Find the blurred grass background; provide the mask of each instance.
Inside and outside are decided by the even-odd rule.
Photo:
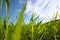
[[[36,21],[39,17],[39,16],[35,18],[34,19],[35,15],[33,11],[32,13],[32,16],[29,23],[27,24],[24,23],[24,17],[23,19],[24,15],[24,10],[25,12],[27,2],[25,2],[23,7],[22,8],[21,12],[19,13],[19,17],[17,22],[15,26],[13,23],[9,24],[8,25],[8,21],[9,15],[8,17],[9,8],[10,0],[6,0],[6,16],[4,20],[4,22],[2,22],[2,16],[0,14],[0,40],[60,40],[60,19],[56,20],[56,19],[58,15],[57,16],[58,12],[57,10],[56,15],[53,19],[54,20],[50,20],[50,22],[44,23],[42,25],[42,22],[43,20],[36,23]],[[3,0],[0,1],[1,5],[0,3],[0,9],[2,9]],[[1,13],[1,12],[0,11],[0,13]]]

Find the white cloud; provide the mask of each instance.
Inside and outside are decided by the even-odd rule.
[[[33,6],[32,8],[32,2],[30,1],[28,1],[26,9],[26,13],[30,11],[32,11]]]
[[[29,12],[33,13],[31,12],[34,11],[36,15],[36,16],[40,15],[40,18],[44,18],[49,20],[52,19],[53,17],[53,15],[55,15],[57,11],[57,3],[59,8],[58,11],[59,15],[60,13],[60,0],[58,3],[58,0],[37,0],[34,4],[33,2],[29,0],[27,4],[27,7],[25,13],[30,14]],[[48,2],[49,2],[48,6],[44,9],[44,8]],[[58,18],[59,20],[59,17]],[[49,19],[49,18],[50,18],[51,19]]]

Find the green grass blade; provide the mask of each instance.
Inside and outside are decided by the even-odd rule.
[[[55,40],[57,40],[56,35],[56,26],[54,25],[53,29],[54,27],[54,36]]]
[[[34,40],[34,27],[32,23],[32,40]]]
[[[19,18],[16,25],[15,31],[13,36],[13,40],[20,40],[21,39],[21,35],[22,25],[23,20],[24,12],[26,8],[26,3],[25,3],[20,13]]]
[[[1,40],[5,39],[3,37],[3,29],[4,31],[3,27],[2,18],[0,15],[0,40]]]
[[[8,26],[8,18],[9,6],[10,0],[6,0],[6,18],[5,16],[6,20],[5,18],[6,27],[5,36],[5,40],[8,40],[9,36],[8,38],[8,29],[9,31]]]
[[[57,10],[55,17],[56,20],[58,16],[58,12]]]

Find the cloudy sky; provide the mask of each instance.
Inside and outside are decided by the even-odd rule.
[[[32,0],[34,1],[30,0],[29,0],[27,6],[26,13],[30,16],[32,11],[34,11],[37,17],[38,15],[39,17],[39,19],[44,19],[44,22],[46,22],[53,19],[53,16],[56,15],[57,9],[58,11],[58,15],[60,15],[59,12],[60,14],[60,0]],[[60,17],[56,18],[59,19],[59,18]],[[57,8],[58,5],[58,10]]]
[[[58,15],[60,15],[59,13],[60,13],[60,0],[28,0],[27,6],[26,6],[25,17],[24,18],[26,23],[28,23],[31,17],[33,10],[36,16],[39,16],[39,20],[43,20],[43,22],[46,22],[52,19],[53,17],[56,14],[57,10],[58,10]],[[20,11],[20,12],[25,0],[11,0],[11,2],[10,2],[10,7],[9,7],[9,16],[11,17],[9,18],[9,22],[13,22],[14,21],[15,24],[17,19],[16,18],[18,17]],[[2,7],[2,16],[3,16],[3,19],[5,18],[5,13],[7,13],[5,12],[5,3],[3,4],[3,7]],[[58,5],[58,9],[57,9],[57,5]],[[58,19],[59,19],[59,16]],[[43,19],[44,19],[44,20]]]

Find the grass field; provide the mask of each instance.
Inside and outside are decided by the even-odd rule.
[[[26,2],[22,8],[21,12],[20,12],[18,20],[15,26],[13,23],[12,23],[8,25],[8,16],[9,18],[8,14],[9,6],[9,2],[10,1],[6,0],[6,16],[4,22],[2,22],[2,16],[0,14],[0,40],[60,40],[60,19],[56,20],[58,12],[56,14],[55,18],[52,20],[46,23],[43,23],[42,25],[42,21],[36,23],[36,21],[38,18],[37,16],[34,20],[34,15],[32,13],[32,17],[29,23],[27,24],[24,23],[24,17],[23,19],[24,15],[24,12],[26,8]]]

